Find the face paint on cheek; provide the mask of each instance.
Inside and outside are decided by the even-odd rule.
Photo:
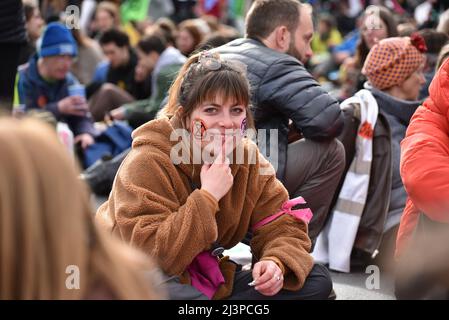
[[[206,131],[206,127],[204,121],[200,119],[194,119],[192,123],[192,130],[194,138],[201,141],[204,136]]]
[[[247,136],[246,135],[247,129],[247,118],[244,118],[242,121],[240,128],[242,138],[243,137]]]

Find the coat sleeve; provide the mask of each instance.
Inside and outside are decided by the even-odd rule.
[[[341,133],[338,137],[338,140],[342,142],[345,150],[345,170],[343,176],[342,174],[341,183],[342,183],[355,155],[356,149],[356,140],[360,121],[359,117],[355,115],[355,111],[356,105],[352,104],[342,108],[344,119],[344,127]]]
[[[449,151],[449,126],[446,115],[439,114],[426,108],[425,106],[421,106],[414,115],[408,129],[406,138],[401,142],[401,174],[405,188],[414,205],[431,219],[436,221],[449,223]]]
[[[166,159],[143,151],[147,147],[143,146],[132,150],[119,169],[114,185],[107,204],[101,207],[97,213],[97,220],[107,215],[115,222],[114,233],[118,233],[122,239],[139,248],[157,259],[160,266],[169,275],[181,275],[197,254],[209,248],[218,236],[215,215],[218,210],[218,204],[214,197],[204,190],[196,190],[192,193],[181,204],[172,178],[179,175],[175,167]]]
[[[84,116],[78,116],[64,115],[59,112],[58,105],[59,101],[48,103],[41,108],[38,104],[39,94],[39,89],[32,85],[29,78],[19,72],[18,89],[19,100],[21,104],[25,104],[26,110],[36,109],[41,110],[46,110],[52,113],[57,121],[65,120],[74,134],[76,136],[83,133],[88,133],[96,137],[96,131],[91,118]],[[69,85],[75,83],[75,80],[71,77],[69,77]]]
[[[98,136],[96,130],[94,127],[93,121],[90,115],[81,116],[71,115],[64,115],[65,118],[70,128],[73,132],[74,136],[78,136],[78,135],[87,133],[94,137]],[[67,85],[68,87],[74,84],[80,84],[78,80],[70,72],[67,76]]]
[[[292,120],[297,129],[301,131],[305,138],[314,139],[327,139],[334,138],[339,135],[343,127],[343,116],[337,101],[326,92],[321,87],[298,61],[291,59],[281,59],[270,66],[262,80],[257,93],[259,104],[269,106],[275,108],[285,116]]]
[[[282,264],[285,270],[285,276],[284,289],[291,290],[299,290],[303,285],[313,266],[313,259],[309,253],[311,246],[311,242],[308,236],[307,225],[302,221],[296,219],[290,215],[286,214],[257,229],[254,233],[251,243],[252,252],[257,260],[261,260],[272,257],[277,258]],[[287,191],[279,180],[273,175],[267,177],[261,176],[260,184],[262,187],[262,191],[256,202],[252,217],[251,225],[255,225],[259,221],[278,212],[282,204],[288,199],[288,195]]]

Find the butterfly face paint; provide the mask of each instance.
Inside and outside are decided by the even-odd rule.
[[[242,121],[240,128],[242,138],[243,137],[247,136],[246,135],[247,127],[247,118],[244,118]]]
[[[203,136],[204,137],[206,130],[205,122],[203,120],[199,119],[194,119],[192,125],[192,130],[194,138],[198,140],[202,140]]]

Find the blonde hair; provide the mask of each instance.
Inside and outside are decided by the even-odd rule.
[[[78,172],[69,156],[57,139],[55,132],[51,127],[36,120],[17,120],[4,118],[0,120],[0,166],[2,173],[0,184],[0,299],[83,299],[95,297],[95,289],[104,289],[99,293],[107,293],[100,298],[132,299],[160,298],[150,286],[150,280],[143,280],[143,271],[153,268],[143,255],[103,233],[94,225],[87,189],[78,178]],[[73,265],[79,269],[79,289],[69,289],[66,284]]]
[[[103,1],[98,4],[98,5],[96,9],[96,12],[101,11],[105,11],[112,17],[114,21],[114,25],[117,27],[120,26],[121,21],[120,18],[120,11],[119,7],[115,2],[107,1]]]

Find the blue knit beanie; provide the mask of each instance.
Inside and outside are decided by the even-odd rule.
[[[64,55],[77,56],[78,52],[77,45],[71,33],[66,26],[57,22],[53,22],[48,24],[38,46],[38,53],[40,57],[46,57],[51,56]]]

